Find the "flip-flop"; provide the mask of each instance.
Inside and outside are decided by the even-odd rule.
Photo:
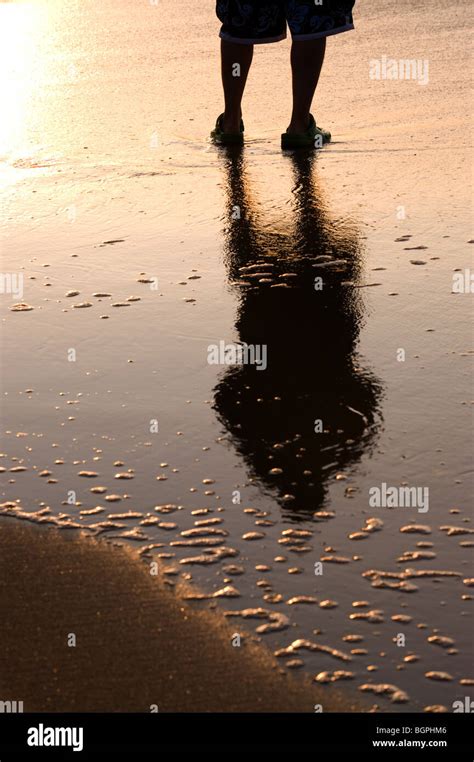
[[[314,118],[311,113],[308,129],[303,133],[292,133],[286,132],[281,135],[281,141],[282,149],[313,148],[319,148],[325,143],[331,142],[331,133],[317,126]]]
[[[221,114],[217,119],[215,128],[211,133],[211,138],[217,145],[243,145],[244,141],[244,124],[242,119],[240,123],[240,132],[236,133],[232,132],[225,132],[222,127],[222,125],[224,114]]]

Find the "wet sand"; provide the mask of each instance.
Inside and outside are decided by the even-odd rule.
[[[58,526],[75,525],[130,546],[159,565],[168,580],[190,571],[196,590],[211,595],[231,583],[240,596],[214,599],[218,610],[233,611],[229,625],[255,631],[268,621],[242,617],[238,612],[261,607],[287,624],[262,634],[266,647],[281,654],[299,637],[313,646],[292,652],[309,678],[327,670],[350,669],[355,678],[337,684],[353,699],[372,697],[384,711],[420,711],[435,704],[450,710],[472,694],[472,430],[472,295],[467,278],[456,292],[453,281],[472,270],[469,110],[458,105],[468,98],[470,65],[466,44],[470,14],[467,0],[420,4],[405,0],[374,0],[355,4],[356,32],[331,38],[314,108],[318,122],[332,131],[332,143],[311,156],[282,153],[278,138],[288,122],[290,106],[289,41],[257,49],[244,102],[246,145],[241,153],[221,151],[207,141],[222,103],[217,28],[213,5],[177,0],[166,5],[87,0],[73,6],[60,0],[0,3],[0,54],[6,83],[0,102],[8,118],[0,122],[2,272],[23,279],[21,290],[1,294],[2,414],[0,477],[0,514]],[[209,347],[224,341],[267,346],[268,369],[208,364]],[[383,55],[429,62],[429,81],[370,79],[368,62]],[[429,508],[369,504],[369,491],[384,485],[429,490]],[[365,694],[366,686],[392,685],[410,697],[394,705],[391,693]],[[116,597],[134,612],[135,599],[117,584]],[[348,665],[320,646],[348,653]]]
[[[125,549],[84,537],[27,525],[3,518],[0,524],[0,610],[8,612],[8,625],[0,630],[0,697],[24,702],[24,711],[78,712],[82,711],[149,712],[152,705],[157,705],[160,712],[245,711],[284,711],[313,712],[315,704],[322,703],[324,711],[350,711],[355,705],[303,682],[282,674],[276,662],[265,648],[244,640],[239,648],[231,645],[234,631],[214,612],[192,610],[184,604]],[[74,632],[77,646],[68,646],[68,638]]]

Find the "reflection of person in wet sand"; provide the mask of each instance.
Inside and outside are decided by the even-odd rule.
[[[231,435],[234,444],[247,463],[252,474],[267,488],[277,489],[278,501],[296,513],[319,510],[324,501],[327,483],[338,472],[351,467],[374,442],[380,388],[370,372],[362,367],[356,349],[363,312],[363,304],[357,284],[360,268],[357,230],[332,223],[319,195],[312,167],[313,154],[292,155],[294,178],[294,214],[289,216],[287,206],[281,216],[288,229],[274,234],[259,218],[259,213],[249,202],[244,158],[240,149],[229,149],[224,158],[227,177],[227,217],[225,253],[229,279],[241,292],[236,328],[239,342],[252,346],[265,345],[267,368],[259,371],[255,364],[239,364],[225,371],[215,390],[215,409]]]

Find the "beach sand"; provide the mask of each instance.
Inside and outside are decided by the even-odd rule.
[[[471,15],[468,0],[374,0],[355,3],[355,31],[331,37],[313,109],[318,123],[332,132],[332,143],[313,154],[280,151],[280,137],[291,111],[290,41],[257,47],[242,108],[247,135],[243,152],[225,151],[209,143],[209,134],[222,107],[218,30],[213,3],[174,2],[16,0],[0,4],[1,111],[0,129],[1,385],[0,521],[3,573],[2,615],[8,623],[0,698],[24,699],[26,708],[136,709],[185,710],[284,707],[329,703],[329,686],[322,686],[322,703],[302,688],[293,698],[261,649],[230,648],[228,626],[254,632],[263,620],[243,619],[238,612],[255,607],[288,617],[289,627],[262,635],[266,649],[275,653],[299,637],[351,655],[347,666],[328,651],[302,649],[302,674],[349,668],[356,677],[337,684],[351,702],[370,695],[382,711],[411,712],[472,697],[472,428],[472,196],[469,103],[471,61],[467,45]],[[69,523],[149,553],[167,577],[173,568],[191,573],[194,588],[210,595],[230,583],[240,597],[214,599],[215,611],[184,614],[173,595],[124,552],[55,528]],[[267,371],[246,364],[209,363],[209,352],[222,344],[266,348]],[[388,59],[419,63],[423,77],[372,78],[372,66]],[[418,500],[392,508],[382,497],[384,486],[413,489]],[[410,698],[393,704],[390,692],[374,696],[359,690],[368,683],[396,686]],[[77,648],[66,647],[67,632],[77,633]],[[237,614],[223,624],[222,609]]]
[[[3,700],[23,701],[24,711],[81,712],[150,712],[153,704],[160,712],[245,711],[284,711],[313,712],[315,704],[322,703],[324,711],[348,711],[357,707],[339,696],[283,674],[267,649],[244,640],[239,648],[231,645],[233,631],[216,611],[194,610],[184,604],[125,549],[75,533],[71,534],[3,519],[0,525],[0,610],[9,612],[8,625],[0,630],[0,695]],[[76,647],[68,647],[68,635],[76,635]]]

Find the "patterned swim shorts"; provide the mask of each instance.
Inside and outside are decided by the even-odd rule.
[[[220,37],[230,41],[245,44],[276,42],[285,39],[287,23],[294,40],[311,40],[347,31],[353,29],[352,9],[356,0],[292,0],[216,0],[216,14],[222,23]]]

